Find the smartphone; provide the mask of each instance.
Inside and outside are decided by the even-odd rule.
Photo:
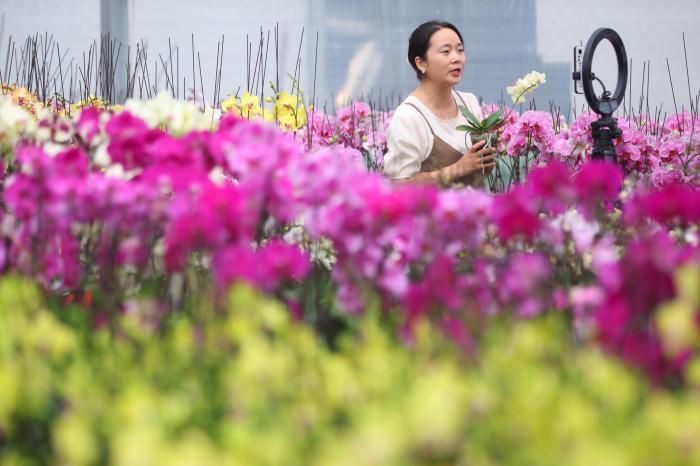
[[[579,94],[584,94],[582,76],[583,47],[579,46],[575,46],[573,51],[574,55],[573,59],[574,69],[572,76],[574,81],[574,93]]]

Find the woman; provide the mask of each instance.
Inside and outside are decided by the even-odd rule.
[[[432,21],[419,25],[409,37],[408,60],[421,83],[397,108],[387,131],[388,151],[385,156],[384,172],[390,177],[398,181],[430,183],[445,187],[460,183],[476,187],[482,186],[484,170],[491,170],[496,162],[493,148],[484,148],[485,141],[472,145],[468,133],[456,130],[456,126],[467,123],[466,118],[459,112],[458,105],[465,105],[477,118],[482,118],[482,113],[476,97],[472,94],[453,91],[454,86],[460,82],[466,60],[462,36],[455,26],[447,22]]]

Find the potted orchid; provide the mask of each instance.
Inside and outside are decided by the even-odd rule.
[[[478,119],[465,105],[459,105],[458,107],[463,116],[468,120],[467,124],[457,126],[456,130],[463,131],[471,136],[472,143],[476,143],[482,140],[486,140],[486,147],[490,147],[496,144],[498,136],[496,132],[498,128],[502,125],[513,107],[508,110],[508,114],[504,115],[507,110],[503,107],[489,115],[483,119]],[[507,93],[510,95],[513,102],[513,106],[525,102],[525,95],[535,89],[541,84],[545,83],[545,74],[536,71],[532,71],[516,81],[515,85],[506,87]]]

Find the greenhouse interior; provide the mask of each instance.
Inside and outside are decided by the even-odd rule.
[[[87,0],[0,0],[0,466],[160,466],[549,466],[700,466],[700,1],[590,0],[281,1]]]

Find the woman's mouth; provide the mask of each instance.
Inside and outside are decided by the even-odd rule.
[[[461,70],[459,69],[456,69],[452,70],[448,73],[454,77],[459,77],[461,74]]]

